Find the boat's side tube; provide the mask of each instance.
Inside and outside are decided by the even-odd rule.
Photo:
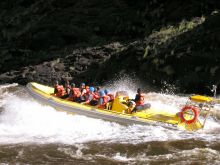
[[[33,90],[33,86],[29,83],[27,86],[27,90],[30,95],[37,100],[48,105],[50,105],[54,107],[55,108],[72,113],[73,113],[90,117],[94,118],[107,120],[121,123],[128,124],[134,124],[147,125],[151,124],[156,125],[158,125],[157,122],[149,121],[142,121],[144,120],[134,116],[129,116],[125,117],[115,114],[106,114],[96,110],[96,109],[87,110],[76,107],[73,107],[64,103],[56,102],[53,98],[52,96],[48,98],[45,97],[39,94]]]

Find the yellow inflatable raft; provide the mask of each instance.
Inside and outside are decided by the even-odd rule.
[[[203,127],[199,120],[189,124],[183,122],[180,118],[179,113],[169,113],[166,111],[150,108],[143,110],[130,114],[127,111],[129,107],[126,105],[126,101],[127,97],[119,94],[114,100],[112,104],[108,106],[107,105],[108,109],[99,109],[95,107],[86,105],[62,99],[52,96],[54,89],[50,87],[33,82],[27,84],[27,90],[31,96],[35,98],[35,99],[44,103],[52,106],[59,110],[65,111],[69,113],[73,113],[90,117],[95,118],[107,120],[115,122],[123,123],[128,124],[139,124],[143,125],[150,124],[155,124],[157,125],[161,123],[168,123],[162,126],[174,126],[183,129],[192,131],[200,129]],[[192,118],[191,115],[186,113],[184,114],[185,118]]]

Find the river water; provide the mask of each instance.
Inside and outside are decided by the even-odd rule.
[[[204,129],[196,132],[188,132],[181,130],[170,128],[162,124],[157,126],[149,125],[144,126],[138,125],[122,125],[117,123],[90,118],[83,116],[68,114],[64,112],[58,111],[51,107],[40,103],[31,98],[23,87],[16,84],[0,85],[0,163],[3,164],[93,164],[146,164],[154,165],[159,164],[213,164],[220,164],[220,120],[215,117],[209,117]],[[155,107],[170,111],[179,111],[180,107],[186,102],[187,98],[172,94],[148,93],[145,98]],[[136,90],[128,86],[126,89],[132,96]],[[118,88],[112,86],[112,90],[117,90]]]

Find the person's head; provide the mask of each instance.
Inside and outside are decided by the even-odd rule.
[[[91,93],[94,92],[95,88],[94,90],[94,87],[89,87],[89,90]]]
[[[81,88],[85,88],[85,83],[81,83],[80,87],[81,85]]]
[[[96,88],[96,91],[99,91],[100,89],[100,87],[98,85]]]
[[[104,91],[106,95],[110,93],[111,92],[107,89],[104,90]]]
[[[71,87],[74,88],[75,88],[75,83],[71,83]]]
[[[57,79],[54,83],[54,85],[59,85],[59,81]]]
[[[105,92],[103,90],[99,91],[100,98],[101,97],[105,96]]]
[[[141,88],[138,88],[137,91],[138,94],[142,93],[141,92]]]

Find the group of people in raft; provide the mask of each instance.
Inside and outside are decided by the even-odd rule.
[[[86,86],[85,83],[81,83],[81,84],[79,88],[73,83],[70,84],[69,81],[66,81],[64,86],[60,85],[58,81],[56,81],[54,85],[54,93],[53,95],[60,98],[69,100],[71,101],[80,103],[93,106],[97,106],[97,108],[106,109],[107,102],[111,102],[115,99],[114,94],[113,94],[107,89],[102,90],[98,87]],[[135,99],[130,100],[128,107],[129,106],[133,108],[130,111],[130,113],[136,112],[138,110],[149,108],[149,104],[145,104],[144,100],[144,96],[140,88],[138,88],[137,93],[135,97]]]

